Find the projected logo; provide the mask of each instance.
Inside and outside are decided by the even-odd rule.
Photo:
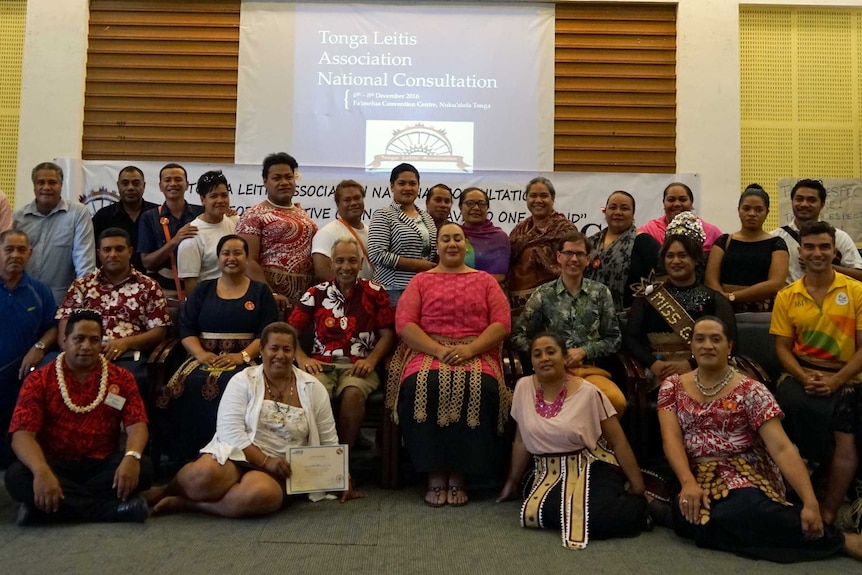
[[[413,164],[417,169],[435,172],[461,172],[472,173],[474,137],[473,122],[437,122],[431,123],[371,120],[366,122],[366,171],[387,171],[399,164],[405,162]]]
[[[120,197],[118,192],[109,190],[103,186],[96,189],[92,189],[89,193],[80,195],[79,199],[89,210],[93,215],[101,208],[119,201]]]

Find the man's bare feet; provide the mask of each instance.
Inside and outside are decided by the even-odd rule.
[[[850,556],[857,560],[862,561],[862,534],[848,533],[844,533],[845,541],[845,549]]]

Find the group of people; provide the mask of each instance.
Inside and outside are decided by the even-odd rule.
[[[603,210],[607,226],[588,238],[554,208],[556,190],[549,179],[537,176],[524,188],[529,216],[507,234],[488,219],[489,194],[469,187],[457,195],[443,183],[429,189],[424,210],[417,205],[422,190],[418,169],[403,163],[390,173],[393,202],[363,223],[365,187],[351,179],[335,187],[338,219],[319,228],[293,200],[298,164],[289,154],[277,153],[263,160],[265,200],[238,217],[230,211],[229,183],[219,171],[206,172],[196,183],[202,206],[187,203],[188,175],[177,163],[160,171],[161,207],[143,201],[143,172],[130,165],[118,174],[120,201],[89,218],[84,207],[61,198],[62,169],[46,162],[32,170],[36,201],[15,212],[13,228],[0,233],[0,287],[11,324],[0,367],[0,424],[9,431],[16,460],[6,473],[7,489],[19,502],[21,524],[64,518],[138,522],[155,512],[194,510],[231,517],[272,513],[285,505],[290,446],[358,443],[366,398],[385,380],[385,396],[415,470],[428,475],[424,500],[431,507],[466,505],[471,479],[501,475],[507,437],[513,437],[509,468],[499,501],[522,497],[521,520],[525,527],[559,528],[565,547],[581,548],[592,538],[633,536],[657,522],[705,546],[778,561],[811,560],[844,551],[862,559],[862,535],[840,531],[834,524],[858,466],[862,397],[855,384],[862,368],[862,260],[850,237],[818,219],[827,194],[819,180],[799,180],[791,194],[795,222],[771,233],[764,231],[770,197],[754,183],[739,198],[740,230],[727,234],[693,214],[693,191],[681,182],[663,190],[664,215],[637,228],[634,196],[622,190],[611,193]],[[642,364],[653,382],[664,452],[676,478],[674,492],[641,468],[619,421],[629,402],[618,384],[620,351]],[[771,312],[777,354],[787,373],[774,392],[734,368],[737,312]],[[154,487],[146,455],[148,412],[171,411],[175,434],[165,449],[184,465],[168,484]],[[163,389],[148,389],[146,354],[169,335],[172,300],[179,302],[176,331],[188,355]],[[503,378],[502,346],[521,352],[530,373],[510,389]],[[807,470],[829,469],[825,492],[818,501]],[[117,452],[120,422],[128,435],[125,455]],[[449,222],[453,201],[458,201],[464,223]],[[349,486],[341,501],[362,495]]]

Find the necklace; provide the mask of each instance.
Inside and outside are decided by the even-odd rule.
[[[567,374],[563,386],[558,394],[557,398],[551,403],[547,403],[544,398],[544,392],[540,384],[536,390],[536,395],[535,408],[537,413],[542,417],[548,419],[552,418],[559,414],[567,395],[569,378]]]
[[[283,209],[292,209],[295,207],[292,205],[282,205],[275,202],[274,202],[267,197],[263,199],[271,205],[278,208]]]
[[[101,374],[99,391],[96,398],[88,405],[83,407],[78,406],[73,403],[69,395],[64,375],[63,364],[63,360],[65,356],[65,351],[57,357],[55,364],[55,370],[58,382],[59,389],[65,405],[70,410],[75,413],[84,414],[91,412],[104,400],[107,390],[108,368],[107,361],[103,355],[99,356],[101,364]]]
[[[716,395],[726,386],[733,376],[735,372],[734,367],[729,367],[727,372],[724,377],[713,386],[709,387],[702,384],[699,379],[699,369],[694,371],[694,380],[697,388],[705,397],[712,397]]]
[[[263,375],[266,389],[269,394],[273,400],[275,404],[277,410],[282,413],[281,409],[279,406],[279,402],[276,398],[277,396],[280,400],[283,396],[284,392],[282,391],[277,395],[274,393],[269,380],[265,373]],[[290,382],[288,383],[289,393],[288,398],[286,404],[289,410],[290,405],[293,395],[294,386]]]

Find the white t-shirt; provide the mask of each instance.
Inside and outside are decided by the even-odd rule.
[[[207,223],[199,217],[190,223],[199,229],[196,236],[183,240],[178,247],[177,265],[179,278],[197,278],[199,282],[220,277],[221,273],[218,267],[217,245],[222,236],[234,234],[239,216],[225,216],[220,223],[216,224]]]
[[[843,230],[836,228],[835,247],[841,252],[841,266],[853,269],[862,269],[862,259],[852,238]],[[802,277],[804,273],[800,265],[798,252],[799,244],[787,231],[780,227],[770,232],[774,236],[778,236],[785,240],[789,251],[789,271],[786,284],[789,285]],[[789,224],[790,228],[798,233],[799,229],[794,221]]]
[[[350,238],[355,239],[353,235],[347,227],[339,221],[335,220],[319,229],[314,236],[312,243],[312,254],[318,253],[330,258],[332,247],[336,240],[340,238]],[[362,253],[363,265],[358,277],[365,279],[372,279],[373,273],[367,257]],[[353,229],[367,252],[368,238],[368,227],[365,226],[361,229]]]

